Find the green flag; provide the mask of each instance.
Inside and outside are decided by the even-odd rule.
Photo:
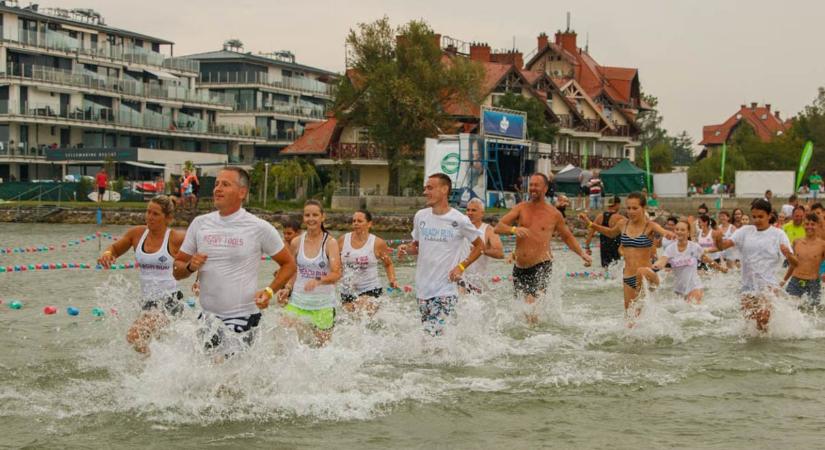
[[[813,146],[812,142],[808,141],[805,145],[801,156],[797,174],[796,185],[795,191],[798,191],[802,181],[804,175],[812,156]]]
[[[721,160],[721,166],[720,183],[724,183],[725,168],[726,156],[726,142],[723,142]]]
[[[645,157],[646,173],[647,181],[648,195],[652,195],[651,175],[650,168],[650,161],[649,148],[645,146]]]

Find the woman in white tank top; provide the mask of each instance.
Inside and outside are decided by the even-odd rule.
[[[375,300],[383,294],[383,286],[378,273],[378,261],[382,262],[385,268],[390,288],[398,288],[394,267],[390,255],[390,251],[385,241],[369,232],[372,225],[372,215],[368,211],[360,210],[353,213],[352,224],[353,231],[338,238],[339,248],[341,248],[341,259],[344,272],[340,285],[342,306],[349,312],[360,311],[365,311],[371,316],[377,312],[378,304]]]
[[[312,325],[316,345],[323,345],[330,339],[334,323],[337,300],[334,287],[341,276],[340,252],[337,241],[326,232],[323,223],[325,216],[322,205],[317,200],[309,200],[304,204],[303,221],[307,231],[291,241],[290,248],[296,259],[297,267],[296,274],[278,294],[280,303],[289,302],[284,306],[288,314],[285,324],[293,326],[298,322],[290,319],[299,319]]]
[[[139,270],[142,295],[141,314],[132,325],[127,334],[127,340],[138,352],[147,353],[150,340],[167,324],[170,316],[178,316],[183,310],[182,297],[172,273],[174,259],[184,239],[185,233],[177,230],[172,230],[169,226],[173,218],[174,202],[167,196],[157,196],[148,203],[145,217],[146,225],[133,227],[104,251],[98,259],[98,264],[106,268],[110,267],[118,257],[126,253],[130,247],[134,249],[137,265]]]

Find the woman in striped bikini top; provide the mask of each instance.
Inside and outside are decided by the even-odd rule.
[[[658,285],[659,277],[651,268],[655,249],[651,235],[658,234],[675,240],[675,235],[658,224],[648,219],[646,208],[646,198],[640,193],[630,193],[626,200],[627,219],[621,220],[612,227],[603,226],[593,223],[587,215],[583,214],[579,216],[589,227],[607,236],[612,237],[620,236],[620,243],[625,264],[623,276],[624,286],[624,303],[626,312],[635,301],[639,294],[644,280],[653,285]],[[634,315],[638,315],[640,311],[636,310]]]

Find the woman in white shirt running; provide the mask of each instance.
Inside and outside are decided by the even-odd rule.
[[[316,200],[307,200],[303,210],[303,222],[307,231],[291,241],[290,248],[296,260],[297,266],[296,274],[278,294],[279,302],[285,306],[285,310],[293,317],[309,323],[313,329],[317,345],[322,346],[330,339],[335,320],[335,307],[337,303],[335,285],[341,277],[341,263],[338,242],[328,234],[323,224],[325,216],[321,203]],[[294,324],[294,321],[287,320],[287,324]]]
[[[342,307],[348,312],[365,311],[371,316],[377,312],[378,306],[377,300],[383,293],[382,284],[378,274],[378,264],[379,260],[384,265],[390,287],[397,289],[398,285],[392,260],[389,255],[391,251],[384,240],[371,233],[372,219],[371,213],[365,210],[358,210],[352,215],[352,231],[338,238],[338,244],[341,251],[341,258],[344,274],[340,283]]]
[[[741,305],[746,318],[754,320],[759,331],[766,331],[772,308],[770,298],[781,290],[776,275],[777,270],[781,265],[783,257],[793,264],[797,263],[788,238],[782,230],[772,227],[769,221],[772,208],[768,201],[761,199],[753,202],[751,207],[752,225],[744,225],[735,232],[730,239],[725,239],[721,230],[716,230],[713,235],[716,247],[722,250],[735,247],[741,251],[742,272]]]
[[[687,221],[683,220],[677,223],[675,227],[676,240],[665,248],[662,255],[653,266],[654,270],[661,270],[669,264],[674,278],[673,289],[676,294],[683,297],[689,302],[697,304],[701,303],[703,296],[703,287],[698,274],[698,265],[699,261],[712,262],[701,246],[695,242],[689,240],[691,227]]]
[[[149,342],[169,321],[169,316],[178,316],[183,312],[182,294],[173,275],[173,261],[185,237],[185,232],[168,228],[173,218],[174,202],[168,196],[162,195],[151,199],[147,206],[145,217],[146,224],[131,228],[100,255],[97,263],[108,269],[118,258],[133,247],[139,272],[142,295],[141,315],[134,322],[127,333],[127,340],[139,353],[148,353]]]

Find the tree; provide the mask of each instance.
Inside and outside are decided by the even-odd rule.
[[[339,85],[334,104],[337,117],[340,121],[366,127],[371,140],[385,156],[389,164],[390,176],[388,190],[391,195],[399,195],[399,172],[403,165],[402,160],[411,157],[422,158],[425,138],[435,136],[450,126],[450,116],[445,112],[444,105],[451,101],[478,101],[482,71],[479,65],[465,58],[451,58],[447,64],[442,59],[442,52],[430,27],[423,21],[412,21],[397,29],[392,27],[388,18],[384,17],[372,23],[361,24],[349,33],[347,40],[349,69]]]
[[[716,180],[720,178],[721,168],[721,151],[718,151],[691,166],[688,171],[688,177],[690,181],[698,186],[705,184],[711,184]],[[727,184],[735,182],[735,172],[738,170],[748,170],[749,166],[741,151],[736,148],[729,147],[726,152],[726,158],[724,180]]]
[[[548,121],[546,115],[547,108],[542,102],[535,98],[509,92],[499,98],[498,105],[502,108],[525,112],[527,116],[527,130],[528,138],[543,143],[553,143],[558,129]]]
[[[673,152],[667,140],[663,140],[652,147],[649,154],[650,164],[650,169],[652,173],[668,173],[672,171],[673,167]],[[646,170],[644,161],[641,161],[642,170]],[[637,159],[637,165],[639,162],[637,157]]]
[[[679,135],[669,138],[669,144],[672,150],[673,159],[673,164],[677,166],[688,166],[692,165],[695,159],[693,152],[693,141],[686,131],[682,131]]]
[[[789,134],[798,139],[797,144],[800,150],[806,141],[812,141],[814,145],[812,158],[810,163],[809,170],[817,169],[820,173],[825,173],[825,87],[819,87],[817,96],[812,103],[804,108],[794,121]]]
[[[662,126],[663,118],[656,108],[658,105],[658,99],[654,96],[642,93],[643,101],[649,105],[650,110],[641,112],[638,116],[637,123],[640,129],[639,140],[641,144],[640,149],[652,148],[657,144],[667,139],[667,132]]]

